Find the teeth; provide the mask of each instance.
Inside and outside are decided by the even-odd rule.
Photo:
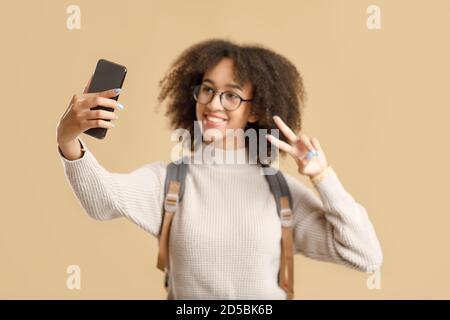
[[[207,119],[212,122],[224,122],[225,120],[220,118],[209,116],[208,115]]]

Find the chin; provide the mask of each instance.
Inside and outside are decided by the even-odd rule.
[[[205,128],[205,130],[203,134],[204,139],[207,141],[215,141],[222,140],[225,136],[225,130],[220,130],[216,128]]]

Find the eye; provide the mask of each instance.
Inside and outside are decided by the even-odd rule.
[[[203,93],[213,93],[214,91],[213,89],[205,85],[202,85],[201,90]]]
[[[227,99],[232,100],[239,99],[239,96],[237,94],[230,92],[224,92],[224,97]]]

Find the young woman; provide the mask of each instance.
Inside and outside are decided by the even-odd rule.
[[[227,40],[212,39],[195,44],[180,55],[161,82],[160,103],[169,100],[166,113],[174,129],[183,128],[194,134],[194,122],[200,123],[203,139],[200,146],[213,146],[222,157],[248,155],[249,144],[246,140],[226,132],[253,129],[260,135],[260,129],[279,129],[281,133],[279,139],[271,135],[266,135],[268,152],[271,144],[276,145],[282,155],[289,154],[297,162],[299,174],[308,176],[319,196],[293,176],[284,173],[292,196],[293,227],[295,252],[314,259],[342,264],[361,271],[369,272],[377,270],[382,262],[382,254],[376,234],[365,209],[344,188],[333,169],[329,164],[318,140],[297,132],[301,129],[301,108],[304,103],[304,90],[302,78],[294,65],[281,55],[261,46],[237,44]],[[280,247],[281,229],[275,201],[265,177],[260,173],[260,163],[250,163],[250,158],[245,156],[246,163],[223,163],[217,161],[189,165],[183,202],[180,206],[180,213],[174,216],[170,238],[170,266],[169,299],[287,299],[286,291],[279,285],[277,277],[280,266]],[[97,105],[123,109],[122,105],[112,99],[118,92],[110,90],[105,92],[74,95],[57,128],[58,148],[67,178],[75,194],[88,214],[95,219],[102,220],[125,217],[155,237],[159,236],[163,215],[164,186],[167,164],[159,162],[145,164],[129,173],[113,173],[103,168],[78,135],[92,127],[112,128],[112,122],[97,119],[116,120],[116,113],[89,109]]]

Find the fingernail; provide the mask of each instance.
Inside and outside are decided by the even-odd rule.
[[[122,110],[124,109],[124,106],[120,103],[118,103],[118,108]]]
[[[120,88],[116,88],[115,90],[114,88],[114,92],[118,94],[119,92],[120,94],[121,90]]]

